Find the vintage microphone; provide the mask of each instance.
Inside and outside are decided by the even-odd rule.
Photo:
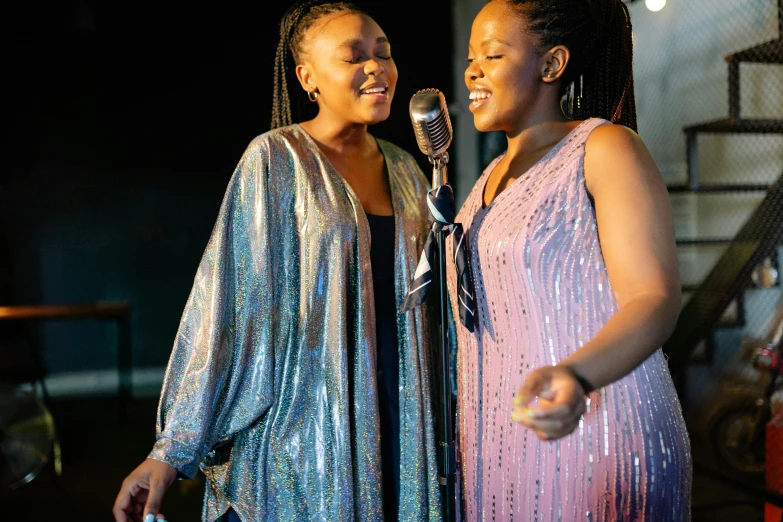
[[[448,233],[441,230],[435,233],[437,244],[437,268],[432,266],[432,271],[437,273],[439,285],[438,305],[439,313],[439,341],[437,357],[440,361],[441,380],[440,387],[441,402],[438,456],[438,471],[444,522],[451,522],[455,521],[455,447],[453,437],[453,422],[451,402],[450,358],[448,336],[448,307],[445,268],[445,238]],[[412,98],[410,104],[410,114],[419,148],[426,155],[433,166],[432,185],[433,193],[448,183],[446,164],[450,158],[446,151],[452,140],[452,128],[445,99],[442,93],[435,89],[426,89],[416,93]],[[437,213],[431,201],[428,197],[428,203],[431,213]]]

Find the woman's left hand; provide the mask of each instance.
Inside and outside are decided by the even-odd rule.
[[[543,440],[554,440],[570,434],[578,425],[580,419],[586,408],[586,402],[583,388],[569,369],[556,366],[546,366],[533,371],[522,385],[518,394],[514,399],[514,405],[511,415],[513,420],[532,430]],[[538,405],[531,405],[536,397],[538,397]]]

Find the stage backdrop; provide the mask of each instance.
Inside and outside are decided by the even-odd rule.
[[[271,108],[274,54],[278,36],[277,22],[289,2],[256,2],[239,5],[211,4],[175,10],[152,2],[102,3],[71,0],[57,3],[27,2],[9,13],[4,28],[11,39],[3,53],[10,138],[0,173],[0,299],[3,304],[78,304],[104,300],[129,300],[134,306],[132,318],[134,365],[143,377],[145,368],[154,368],[154,383],[166,362],[197,265],[209,236],[228,181],[244,149],[254,137],[268,130]],[[418,88],[438,87],[451,97],[452,75],[450,6],[447,0],[357,2],[375,17],[390,38],[400,76],[391,118],[371,131],[411,151],[426,169],[426,159],[417,150],[407,111],[408,101]],[[51,375],[105,370],[109,379],[115,363],[115,335],[112,325],[84,321],[43,324],[29,328],[29,336],[42,351]]]

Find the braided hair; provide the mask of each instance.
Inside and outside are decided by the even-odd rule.
[[[273,100],[271,129],[310,119],[317,114],[317,105],[308,101],[306,93],[299,86],[295,71],[304,51],[303,42],[306,32],[322,17],[337,13],[350,13],[365,14],[362,10],[352,3],[317,0],[301,0],[294,3],[283,16],[280,23],[280,38],[276,51],[275,60]]]
[[[543,53],[557,45],[565,45],[571,53],[571,58],[561,78],[562,92],[569,99],[567,112],[574,119],[584,119],[598,117],[624,125],[636,131],[637,127],[632,65],[632,28],[629,13],[625,4],[620,0],[504,0],[519,10],[528,23],[528,28],[539,37],[539,51]]]

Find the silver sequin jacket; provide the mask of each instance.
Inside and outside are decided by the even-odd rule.
[[[158,437],[150,457],[173,465],[184,476],[193,477],[200,467],[207,479],[203,518],[212,522],[232,506],[242,520],[383,520],[376,382],[375,327],[369,225],[357,197],[302,127],[294,125],[267,132],[250,143],[230,181],[217,221],[195,278],[169,361],[158,412]],[[440,520],[430,380],[430,327],[425,308],[398,314],[400,406],[400,520]],[[412,156],[394,145],[377,140],[386,161],[396,225],[395,286],[398,309],[407,291],[427,232],[426,181]]]

